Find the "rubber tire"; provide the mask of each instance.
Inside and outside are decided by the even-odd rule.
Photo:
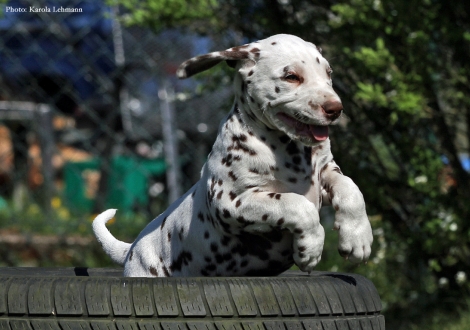
[[[310,276],[299,272],[287,272],[278,277],[186,278],[123,278],[121,269],[75,268],[26,268],[0,268],[0,330],[198,330],[247,330],[376,329],[385,329],[385,320],[381,313],[381,302],[374,286],[370,281],[360,275],[322,272],[313,272]]]

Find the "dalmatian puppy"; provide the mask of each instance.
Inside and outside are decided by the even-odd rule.
[[[221,122],[216,140],[201,173],[201,178],[191,189],[145,227],[132,245],[118,240],[104,226],[115,214],[116,210],[108,210],[97,216],[93,223],[95,235],[113,261],[124,266],[124,276],[142,277],[195,276],[227,276],[276,275],[290,268],[295,263],[302,271],[311,272],[320,260],[324,242],[324,230],[320,223],[319,210],[323,204],[330,204],[336,209],[334,228],[339,232],[339,253],[354,263],[366,262],[370,254],[373,237],[362,194],[350,178],[342,174],[331,153],[328,126],[337,122],[343,110],[340,99],[332,88],[331,67],[316,46],[295,36],[282,34],[245,45],[196,57],[182,63],[176,74],[181,78],[186,78],[212,67],[223,60],[236,69],[234,82],[235,100],[231,110]]]

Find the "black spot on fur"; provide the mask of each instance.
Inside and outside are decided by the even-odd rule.
[[[305,145],[304,150],[304,158],[307,164],[307,165],[311,165],[312,153],[312,148],[310,147],[306,147]]]
[[[222,196],[223,192],[223,190],[222,190],[217,194],[216,198],[217,196],[217,200],[218,198],[220,200]]]
[[[243,134],[239,135],[236,135],[232,136],[232,140],[233,144],[228,147],[226,151],[236,150],[240,150],[252,156],[257,155],[256,151],[247,147],[245,143],[247,140],[247,136]],[[256,119],[247,112],[247,116],[249,116],[252,120]]]
[[[166,266],[164,264],[162,268],[162,269],[164,273],[164,274],[166,277],[170,277],[170,274]]]
[[[216,269],[216,265],[211,263],[211,264],[206,265],[205,270],[210,271],[215,271]]]
[[[234,181],[237,181],[238,178],[237,178],[233,172],[234,171],[230,171],[228,174],[230,178]]]
[[[227,246],[231,240],[231,237],[227,236],[224,235],[221,241],[221,243],[223,246]]]
[[[237,194],[235,192],[231,191],[230,190],[229,196],[232,202],[237,196]]]
[[[292,141],[287,145],[286,150],[287,151],[289,155],[294,155],[299,153],[301,151],[298,148],[297,144],[293,141]]]
[[[253,75],[254,71],[252,70],[248,73],[248,77],[249,76]]]
[[[301,157],[297,155],[293,157],[292,160],[294,164],[299,165],[300,165],[301,161]]]
[[[221,163],[221,164],[226,166],[229,167],[232,165],[232,159],[233,155],[230,153],[228,153],[227,156],[222,158]],[[220,179],[219,181],[221,181]],[[211,188],[213,188],[212,186]]]
[[[188,265],[192,260],[192,255],[190,252],[183,250],[179,255],[176,260],[173,260],[172,265],[171,263],[170,269],[173,273],[175,270],[180,271],[183,265]]]
[[[284,224],[285,221],[284,218],[280,218],[277,222],[277,225],[280,226],[283,224]]]
[[[181,228],[178,234],[179,239],[182,241],[183,240],[184,228]]]
[[[248,260],[244,260],[240,263],[240,267],[246,267],[248,264]]]
[[[151,266],[150,268],[149,266],[149,272],[154,276],[159,277],[159,275],[157,269],[155,267]]]
[[[319,174],[321,175],[322,172],[323,174],[323,170],[324,172],[327,168],[329,164],[325,164],[321,169]]]
[[[129,255],[129,261],[131,261],[133,257],[133,250],[130,250]]]
[[[215,253],[215,257],[214,255],[217,264],[220,264],[224,262],[224,260],[223,255],[217,253],[216,255]]]
[[[212,252],[216,253],[218,250],[218,245],[214,242],[213,241],[210,245],[211,252]]]
[[[167,233],[168,242],[172,242],[171,241],[172,236],[170,232]]]
[[[162,231],[163,229],[163,228],[168,217],[165,217],[162,222],[160,228]]]
[[[292,183],[297,183],[298,179],[297,181],[297,178],[291,177],[293,178],[289,178],[288,181]]]
[[[208,239],[210,236],[208,231],[205,231],[204,236],[205,239]]]
[[[242,257],[247,255],[248,253],[248,251],[246,247],[241,244],[238,244],[232,248],[231,251],[232,254],[238,254]]]
[[[280,92],[280,89],[277,85],[275,88],[275,92],[278,93]]]
[[[197,218],[198,216],[198,219],[202,222],[204,222],[204,217],[202,213],[203,212],[199,212]]]
[[[263,222],[264,221],[267,221],[269,215],[268,214],[264,214],[262,217]]]
[[[290,140],[290,138],[286,135],[284,135],[279,138],[279,139],[281,143],[285,143],[284,144],[289,142]]]
[[[238,200],[235,205],[237,209],[241,204],[241,200]]]

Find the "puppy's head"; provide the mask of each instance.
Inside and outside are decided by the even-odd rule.
[[[316,46],[297,37],[290,35],[276,35],[269,38],[245,45],[196,57],[185,62],[178,68],[177,75],[182,79],[202,71],[206,70],[224,60],[230,65],[235,67],[238,72],[234,80],[237,103],[243,114],[252,119],[263,123],[270,128],[282,131],[294,140],[300,141],[307,145],[314,145],[328,138],[328,125],[335,123],[341,115],[343,109],[340,99],[333,89],[331,77],[332,70],[327,61]]]

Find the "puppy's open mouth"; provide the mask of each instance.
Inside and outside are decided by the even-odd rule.
[[[294,129],[297,135],[304,136],[308,137],[317,141],[325,141],[328,137],[328,126],[325,126],[310,124],[303,123],[292,117],[282,112],[277,114],[277,117],[284,123],[293,129]]]

